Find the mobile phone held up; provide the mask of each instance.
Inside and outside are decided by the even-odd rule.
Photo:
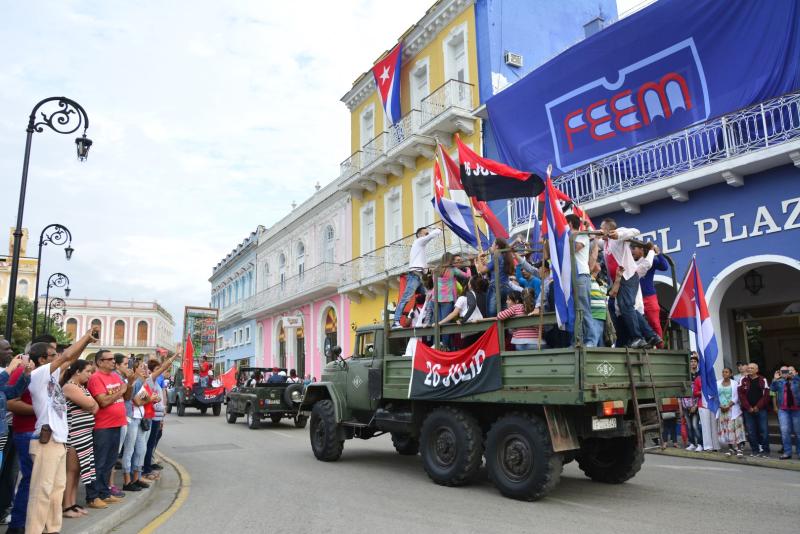
[[[99,330],[95,330],[97,331],[93,331],[91,335],[95,340],[99,340],[100,336],[100,334]]]

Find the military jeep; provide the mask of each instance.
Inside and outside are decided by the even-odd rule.
[[[303,383],[270,383],[259,381],[257,377],[266,377],[274,370],[265,368],[249,367],[241,367],[237,374],[237,386],[227,394],[226,420],[230,424],[235,424],[242,415],[250,429],[258,429],[262,420],[269,418],[275,426],[284,418],[292,419],[297,428],[305,428],[307,421],[307,416],[298,414],[298,408],[302,399],[303,391]],[[278,369],[285,372],[285,369]]]

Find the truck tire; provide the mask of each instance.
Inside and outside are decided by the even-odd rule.
[[[172,408],[173,404],[168,401],[167,401],[165,409],[166,413],[169,414],[172,412]]]
[[[297,405],[299,401],[293,400],[293,395],[295,392],[299,393],[299,398],[302,399],[303,389],[303,383],[295,383],[287,386],[283,393],[282,397],[285,404],[289,407]]]
[[[256,429],[260,428],[260,415],[255,409],[252,405],[247,407],[246,416],[246,421],[249,429]]]
[[[644,452],[638,445],[636,436],[602,439],[594,438],[585,440],[577,457],[578,466],[587,476],[594,481],[612,484],[620,484],[634,477],[641,468],[644,458]]]
[[[297,416],[296,416],[294,421],[296,429],[297,428],[305,428],[307,424],[308,418],[307,416],[299,415]]]
[[[279,424],[282,418],[282,415],[280,414],[271,414],[270,417],[272,423],[276,425]]]
[[[178,398],[177,401],[177,415],[182,418],[185,414],[185,406],[183,402],[182,402],[180,398]]]
[[[393,445],[397,452],[402,455],[417,455],[419,452],[419,439],[406,434],[392,432],[391,437]]]
[[[310,419],[310,438],[312,449],[316,458],[322,461],[335,461],[339,459],[343,450],[343,440],[338,439],[337,432],[337,427],[334,406],[332,400],[323,400],[314,404]]]
[[[231,408],[231,402],[229,401],[226,407],[226,419],[229,424],[235,424],[238,418],[238,416]]]
[[[476,476],[482,460],[483,450],[482,434],[478,422],[469,414],[459,409],[451,407],[442,407],[434,410],[426,418],[422,425],[420,443],[423,466],[427,474],[435,483],[446,486],[460,486],[470,483]]]
[[[206,415],[208,406],[203,406],[199,408],[199,412],[200,411],[202,415]]]
[[[512,413],[502,417],[493,424],[487,436],[486,449],[486,463],[489,476],[502,495],[511,498],[529,501],[539,500],[546,495],[558,484],[562,470],[562,456],[553,450],[547,425],[538,416],[518,413]]]
[[[212,412],[214,416],[219,416],[221,412],[221,404],[215,404],[213,405],[212,406]]]

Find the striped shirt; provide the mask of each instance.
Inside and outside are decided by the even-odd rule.
[[[528,326],[520,328],[514,329],[512,333],[512,342],[520,340],[539,340],[539,326]],[[508,319],[512,317],[527,316],[523,304],[515,304],[497,314],[497,319]]]
[[[605,320],[607,315],[607,299],[605,290],[596,279],[592,278],[590,288],[590,305],[592,318],[601,320]]]
[[[464,280],[468,280],[468,276],[460,270],[455,268],[449,268],[445,270],[444,274],[437,279],[438,292],[437,297],[439,303],[448,302],[454,302],[457,298],[457,282],[456,277],[460,278]]]

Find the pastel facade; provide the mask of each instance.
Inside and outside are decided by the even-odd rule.
[[[38,259],[34,257],[26,257],[28,241],[28,229],[23,227],[23,235],[20,252],[20,259],[17,282],[17,289],[16,294],[17,298],[24,297],[32,301],[35,295],[35,287],[36,275],[38,267]],[[13,236],[14,228],[9,229],[9,247],[7,256],[0,256],[0,304],[7,302],[8,296],[13,254]]]

